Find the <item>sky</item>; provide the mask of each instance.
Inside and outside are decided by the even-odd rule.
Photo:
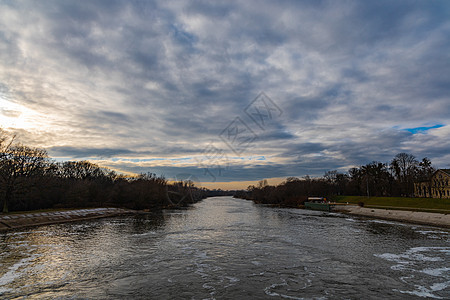
[[[389,162],[397,153],[408,152],[420,159],[427,156],[437,168],[450,168],[450,1],[38,1],[1,1],[0,7],[0,126],[16,135],[23,144],[44,148],[55,161],[84,159],[126,174],[153,173],[171,179],[191,179],[206,187],[241,188],[262,179],[275,183],[287,177],[320,176],[329,170],[344,171],[374,161]]]

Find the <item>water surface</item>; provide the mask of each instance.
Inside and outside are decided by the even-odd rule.
[[[281,209],[255,205],[251,202],[227,197],[213,197],[196,204],[190,209],[143,216],[129,216],[37,227],[0,234],[0,298],[17,298],[25,296],[29,299],[45,298],[96,299],[240,299],[247,298],[284,299],[397,299],[450,298],[450,231],[439,228],[357,218],[344,215],[293,209]]]

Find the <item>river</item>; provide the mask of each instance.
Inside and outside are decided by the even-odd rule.
[[[339,214],[294,209],[274,208],[256,205],[249,201],[224,197],[211,197],[185,210],[169,210],[153,215],[127,216],[45,226],[0,233],[0,298],[11,299],[25,297],[29,299],[55,298],[64,299],[300,299],[420,299],[426,298],[450,299],[450,231],[432,227],[365,219]]]

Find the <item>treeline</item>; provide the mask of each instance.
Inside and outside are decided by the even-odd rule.
[[[159,209],[167,207],[184,206],[198,201],[206,197],[206,189],[201,189],[193,186],[192,182],[178,182],[169,184],[165,178],[149,173],[131,177],[120,174],[87,161],[54,162],[43,149],[26,146],[15,142],[14,137],[10,137],[0,129],[0,202],[5,212],[67,207],[65,208],[110,206],[137,209]]]
[[[237,191],[235,190],[227,190],[217,189],[207,190],[207,197],[227,196],[233,196],[235,195]]]
[[[257,186],[249,186],[247,191],[242,191],[236,194],[236,197],[253,200],[258,203],[271,204],[295,207],[301,205],[310,197],[314,196],[331,198],[336,195],[356,195],[379,196],[399,196],[412,197],[414,194],[414,183],[419,181],[426,180],[436,171],[429,158],[424,158],[420,161],[416,159],[414,155],[406,153],[399,153],[388,163],[374,161],[363,166],[349,169],[347,173],[342,173],[335,170],[326,172],[323,177],[317,178],[311,178],[307,176],[300,178],[293,177],[287,178],[282,184],[275,186],[268,185],[266,180],[260,181]]]

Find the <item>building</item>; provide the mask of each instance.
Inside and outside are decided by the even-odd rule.
[[[425,181],[418,182],[414,184],[414,192],[416,197],[442,198],[450,198],[450,169],[439,169],[431,176],[429,180]]]

